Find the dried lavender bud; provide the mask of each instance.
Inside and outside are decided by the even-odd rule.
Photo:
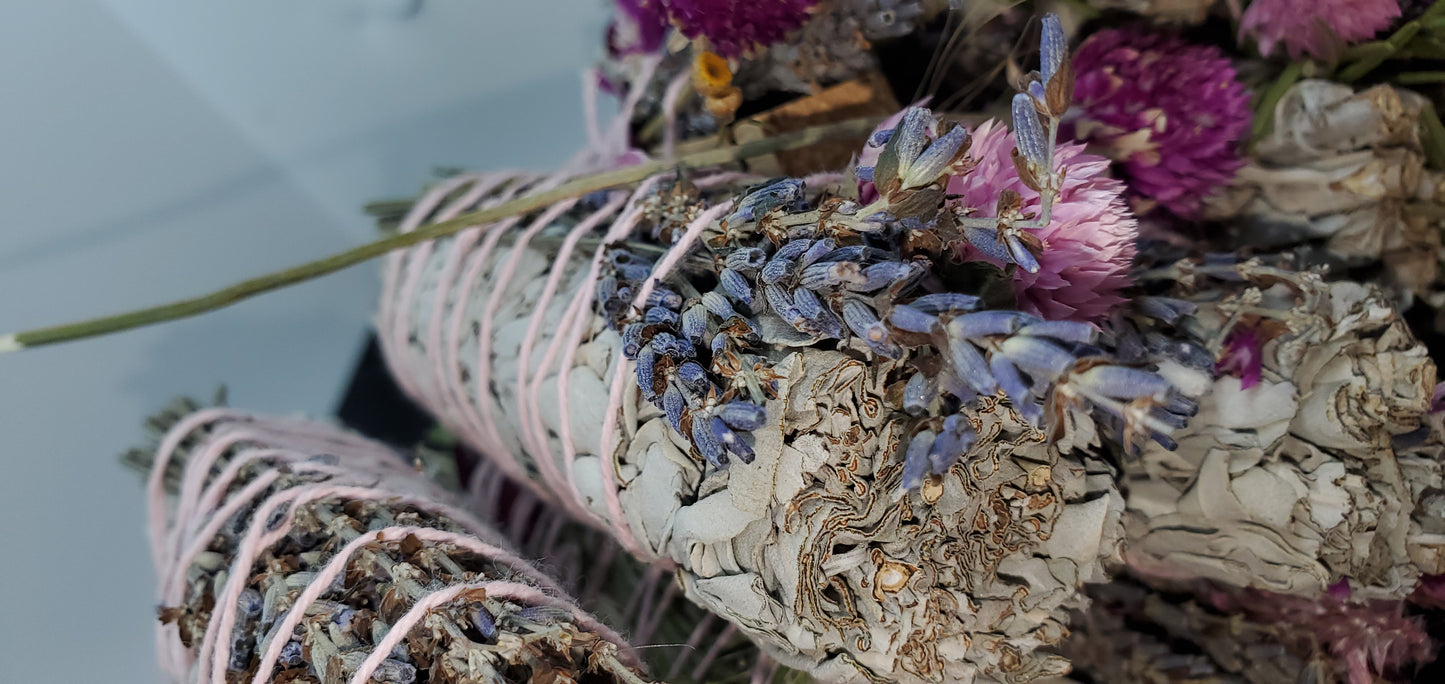
[[[376,669],[371,680],[391,684],[411,684],[416,681],[417,669],[412,665],[395,660],[388,659],[383,661]]]
[[[998,389],[997,381],[991,373],[987,362],[978,350],[967,340],[950,334],[948,350],[953,372],[974,391],[983,396],[993,395]]]
[[[1007,248],[1009,253],[1009,261],[1016,264],[1023,270],[1029,273],[1038,273],[1040,266],[1034,255],[1022,242],[1018,237],[1012,234],[1006,234],[1004,238],[1004,244]]]
[[[929,143],[928,133],[934,122],[932,114],[928,110],[912,106],[904,114],[888,143],[884,147],[875,166],[875,183],[882,189],[886,189],[896,181],[902,180]]]
[[[818,262],[836,250],[836,241],[832,238],[823,238],[813,242],[803,254],[799,257],[800,265],[805,268]]]
[[[863,340],[874,352],[889,358],[896,358],[901,352],[891,341],[891,336],[872,308],[861,300],[849,298],[843,301],[841,308],[844,321],[852,332]]]
[[[913,437],[908,443],[904,459],[904,465],[899,489],[906,491],[915,490],[921,485],[923,477],[929,472],[931,465],[929,454],[933,451],[936,434],[929,430],[922,430]]]
[[[851,283],[861,283],[863,279],[862,269],[856,263],[849,261],[824,261],[803,269],[799,281],[802,287],[813,290],[822,290],[831,289]]]
[[[1056,378],[1068,370],[1075,362],[1073,355],[1055,345],[1041,339],[1020,335],[1015,335],[1003,341],[998,347],[996,351],[1029,373],[1051,379]]]
[[[655,401],[657,397],[654,388],[654,374],[656,358],[653,348],[650,344],[640,350],[636,359],[636,378],[644,400],[651,402]]]
[[[925,313],[936,315],[954,315],[975,310],[981,305],[981,299],[975,296],[957,293],[934,293],[921,296],[909,303],[909,306]]]
[[[942,323],[938,317],[924,312],[917,308],[907,305],[895,305],[889,313],[889,322],[894,326],[904,331],[926,334],[936,333],[942,331]]]
[[[952,129],[932,142],[909,168],[901,180],[901,188],[922,187],[933,183],[946,173],[969,138],[967,129],[962,126],[955,125]]]
[[[658,306],[654,306],[645,311],[643,322],[649,325],[663,325],[672,326],[677,324],[678,320],[678,314],[674,311]]]
[[[804,194],[805,186],[801,179],[787,178],[777,179],[749,192],[738,201],[736,210],[724,220],[727,225],[732,226],[756,220],[773,209],[791,206],[800,201]]]
[[[700,425],[694,424],[692,432],[692,442],[704,459],[715,467],[722,468],[728,463],[728,458],[711,425]]]
[[[475,603],[469,606],[468,616],[472,624],[488,643],[492,643],[496,641],[498,631],[495,618],[486,608],[483,604]]]
[[[298,667],[305,663],[303,656],[301,643],[296,641],[289,641],[283,648],[278,663],[283,668],[290,669]]]
[[[694,361],[687,361],[678,367],[677,378],[687,389],[700,396],[705,395],[712,386],[705,369]]]
[[[1016,408],[1030,403],[1030,386],[1023,379],[1014,364],[1002,355],[993,355],[989,360],[989,367],[992,374]]]
[[[915,373],[906,383],[903,392],[902,408],[910,415],[916,416],[924,414],[937,395],[937,389],[935,381],[921,373]]]
[[[1061,341],[1084,345],[1094,344],[1098,337],[1096,329],[1089,324],[1072,321],[1041,321],[1026,325],[1019,330],[1020,334],[1037,337],[1047,337]]]
[[[724,268],[719,274],[719,285],[728,296],[746,306],[752,306],[754,299],[752,287],[744,277],[739,273],[730,269]]]
[[[759,275],[759,279],[766,284],[776,284],[788,277],[790,271],[794,265],[794,262],[780,256],[775,256],[763,266]]]
[[[1131,303],[1144,315],[1158,320],[1166,324],[1171,325],[1178,323],[1181,317],[1192,315],[1196,312],[1197,307],[1194,303],[1175,298],[1152,296],[1140,296]]]
[[[621,335],[622,341],[622,348],[624,356],[629,359],[635,359],[637,356],[643,344],[643,331],[646,326],[641,323],[633,323],[624,328]]]
[[[667,332],[657,332],[652,339],[652,347],[657,353],[678,361],[694,357],[696,355],[695,350],[690,343]]]
[[[976,340],[991,336],[1010,335],[1018,331],[1024,326],[1039,321],[1035,318],[1017,311],[999,311],[995,310],[964,314],[951,319],[946,326],[951,337],[968,340]]]
[[[680,318],[679,327],[683,337],[694,346],[701,346],[706,338],[708,330],[707,313],[706,307],[700,304],[695,304],[684,311]]]
[[[682,433],[682,424],[683,414],[687,407],[686,399],[676,385],[669,385],[663,396],[662,402],[664,411],[670,423],[675,431]]]
[[[241,614],[249,619],[255,619],[261,615],[263,606],[263,599],[260,593],[254,589],[248,588],[242,592],[238,604],[238,609]]]
[[[729,253],[723,262],[726,268],[741,272],[753,272],[761,268],[767,259],[767,253],[760,249],[748,247],[737,249]]]
[[[1016,144],[1021,155],[1042,170],[1047,168],[1049,142],[1034,105],[1034,100],[1027,94],[1020,93],[1015,95],[1012,101],[1012,112]]]
[[[716,292],[709,292],[703,294],[701,301],[704,307],[713,315],[721,319],[726,320],[736,317],[738,315],[730,303],[720,294]]]
[[[794,305],[791,295],[784,289],[776,285],[769,284],[763,287],[763,291],[770,307],[779,316],[790,323],[802,315]]]
[[[649,308],[656,307],[661,307],[675,311],[681,308],[683,301],[682,296],[668,288],[657,286],[647,296],[644,306]]]
[[[617,296],[619,284],[615,275],[608,275],[601,278],[598,283],[596,295],[596,300],[600,308],[605,309]]]
[[[1136,369],[1117,366],[1096,366],[1085,371],[1077,376],[1077,383],[1103,396],[1117,399],[1130,400],[1145,396],[1162,397],[1169,393],[1172,388],[1168,381],[1155,374]]]
[[[944,473],[966,453],[976,442],[976,436],[965,419],[955,413],[945,419],[943,428],[935,439],[929,453],[931,472],[938,474]]]
[[[809,249],[813,245],[813,240],[806,238],[796,238],[782,245],[775,253],[773,258],[791,261],[795,261],[802,257]]]
[[[767,416],[764,408],[748,402],[735,401],[722,405],[718,411],[718,417],[726,424],[735,429],[746,431],[760,430],[766,423]]]
[[[709,424],[710,430],[719,443],[729,452],[737,456],[746,464],[752,463],[755,459],[755,454],[751,447],[719,418],[714,416]]]
[[[1059,17],[1052,13],[1047,13],[1042,20],[1041,43],[1041,73],[1043,84],[1048,85],[1068,54],[1068,44]]]
[[[845,285],[846,289],[858,292],[872,292],[887,287],[905,283],[917,277],[922,275],[922,271],[916,264],[900,262],[884,262],[867,266],[863,270],[863,276],[860,282],[849,283]]]

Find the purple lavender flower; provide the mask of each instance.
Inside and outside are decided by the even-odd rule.
[[[1076,79],[1075,99],[1081,112],[1074,122],[1077,138],[1101,144],[1125,169],[1131,190],[1145,200],[1145,205],[1157,204],[1184,218],[1197,217],[1202,201],[1230,181],[1243,163],[1238,143],[1250,126],[1249,92],[1238,80],[1230,62],[1216,46],[1196,45],[1158,29],[1133,27],[1099,31],[1083,42],[1074,58]]]

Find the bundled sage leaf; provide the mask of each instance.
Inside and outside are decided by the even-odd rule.
[[[419,475],[391,449],[326,425],[217,408],[170,416],[166,432],[150,460],[151,536],[160,580],[158,646],[161,663],[174,681],[358,683],[587,681],[643,682],[636,654],[621,637],[575,605],[556,582],[517,555],[494,529],[457,506],[446,492]],[[166,482],[177,485],[168,497]]]

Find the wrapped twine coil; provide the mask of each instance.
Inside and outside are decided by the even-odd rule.
[[[458,506],[446,491],[425,479],[388,448],[326,425],[215,408],[169,417],[170,427],[150,460],[150,524],[162,617],[157,633],[158,657],[171,679],[180,682],[410,682],[603,681],[642,683],[637,655],[618,634],[578,607],[557,582],[520,557],[498,531]]]
[[[1034,652],[1065,637],[1065,611],[1083,581],[1103,578],[1102,560],[1117,557],[1123,504],[1106,467],[1064,453],[1093,439],[1084,432],[1050,445],[1002,402],[986,401],[980,411],[983,449],[912,497],[896,497],[902,424],[881,411],[891,361],[862,361],[856,353],[808,348],[778,354],[779,397],[767,403],[767,425],[754,433],[755,462],[710,469],[688,455],[689,445],[637,391],[617,333],[592,308],[607,246],[636,231],[660,178],[631,192],[558,205],[524,219],[477,227],[394,256],[387,262],[378,326],[386,360],[406,391],[500,470],[530,485],[538,496],[611,533],[636,557],[674,571],[686,596],[729,621],[777,660],[826,681],[951,681],[990,680],[1022,681],[1067,671],[1066,660]],[[493,174],[450,178],[418,201],[399,228],[406,231],[497,201],[519,182]],[[731,209],[723,200],[695,212],[635,298],[642,303],[655,281],[672,273],[706,229]],[[721,173],[695,180],[704,190],[736,179]],[[486,491],[486,479],[473,478],[473,495]]]

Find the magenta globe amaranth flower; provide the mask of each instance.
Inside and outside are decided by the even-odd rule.
[[[1217,47],[1192,44],[1171,34],[1138,27],[1100,31],[1083,42],[1074,58],[1077,112],[1072,122],[1076,138],[1100,145],[1120,163],[1141,212],[1157,204],[1184,218],[1197,217],[1202,201],[1230,181],[1244,162],[1239,152],[1239,142],[1250,126],[1249,92],[1238,80],[1232,65]]]
[[[1252,0],[1242,15],[1239,29],[1240,41],[1253,37],[1262,55],[1270,56],[1278,45],[1282,45],[1293,60],[1306,55],[1325,60],[1335,59],[1346,45],[1370,39],[1402,15],[1398,0]]]
[[[1037,257],[1038,272],[1015,269],[1014,287],[1019,309],[1052,320],[1097,321],[1125,300],[1122,291],[1133,283],[1129,270],[1135,253],[1136,221],[1123,202],[1124,184],[1108,176],[1109,160],[1084,152],[1082,144],[1058,144],[1054,158],[1055,167],[1064,171],[1065,178],[1048,225],[1032,232],[1043,245]],[[955,201],[984,213],[992,211],[1001,193],[1010,189],[1025,198],[1025,210],[1037,211],[1038,194],[1025,186],[1011,158],[1015,136],[999,123],[988,121],[974,130],[970,155],[978,164],[972,171],[952,178],[946,192],[959,197]],[[965,242],[959,251],[961,257],[1001,264]]]
[[[757,46],[764,46],[780,41],[789,33],[802,27],[810,15],[809,11],[819,0],[664,0],[668,15],[688,38],[706,37],[710,50],[724,57],[735,57]]]

